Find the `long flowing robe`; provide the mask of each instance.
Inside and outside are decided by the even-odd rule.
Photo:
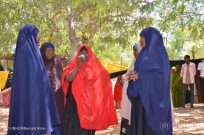
[[[174,107],[181,107],[182,105],[182,99],[181,101],[182,97],[182,85],[180,77],[180,70],[181,68],[177,66],[176,65],[176,69],[172,69],[172,75],[171,73],[172,77],[172,84],[171,88],[172,94],[172,98]]]
[[[45,69],[37,42],[37,35],[39,31],[35,25],[27,24],[21,28],[18,37],[17,41],[15,58],[14,69],[14,73],[12,85],[11,96],[10,110],[9,114],[8,129],[8,135],[39,135],[51,133],[55,134],[59,134],[59,127],[60,123],[56,105],[53,92]]]
[[[48,76],[49,79],[54,92],[54,94],[58,110],[58,111],[60,118],[61,122],[63,121],[64,109],[64,92],[63,92],[61,83],[62,75],[63,70],[61,62],[61,58],[59,56],[55,55],[50,60],[46,58],[45,53],[45,52],[47,48],[51,43],[44,43],[41,47],[40,49],[43,60]],[[53,46],[54,48],[54,45]]]
[[[88,60],[82,64],[75,77],[73,81],[72,82],[72,93],[75,99],[80,122],[81,128],[93,130],[102,130],[107,128],[111,125],[115,125],[117,124],[117,120],[116,111],[114,105],[114,103],[112,91],[112,87],[110,77],[108,73],[105,69],[101,64],[94,54],[91,49],[88,45],[82,45],[79,49],[77,54],[72,61],[64,70],[62,78],[62,84],[65,95],[67,94],[69,84],[66,80],[65,82],[65,76],[72,70],[76,67],[81,48],[85,46],[88,52]]]
[[[172,135],[172,120],[171,111],[170,88],[170,64],[169,60],[168,55],[164,46],[163,39],[159,31],[152,27],[148,27],[143,30],[139,35],[145,38],[145,43],[146,47],[142,49],[135,63],[135,70],[138,74],[138,80],[134,81],[130,81],[127,92],[130,100],[133,101],[134,98],[139,97],[144,108],[145,112],[146,121],[151,129],[158,134],[165,135]]]

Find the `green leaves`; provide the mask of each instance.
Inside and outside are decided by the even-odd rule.
[[[199,44],[204,41],[204,20],[203,5],[202,1],[194,0],[155,0],[147,1],[125,0],[40,0],[36,1],[32,0],[1,0],[0,5],[0,38],[1,42],[0,47],[0,55],[8,55],[12,53],[9,49],[16,41],[19,28],[26,23],[33,23],[39,27],[41,35],[41,43],[49,41],[56,45],[56,50],[58,54],[67,56],[71,54],[71,46],[72,42],[70,37],[71,36],[68,20],[68,9],[72,10],[72,21],[74,25],[74,31],[77,39],[81,39],[82,33],[84,33],[90,37],[88,43],[90,43],[97,56],[107,60],[112,60],[117,63],[120,63],[120,53],[125,52],[132,54],[132,44],[138,40],[138,34],[145,26],[155,26],[165,35],[169,35],[167,38],[165,37],[168,52],[171,59],[178,59],[182,55],[183,49],[187,44],[184,43],[188,42],[199,41]],[[78,46],[81,40],[76,40],[76,46]],[[132,57],[126,58],[129,62]]]

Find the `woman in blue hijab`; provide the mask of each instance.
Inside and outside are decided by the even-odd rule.
[[[164,46],[163,40],[162,36],[158,30],[152,27],[144,28],[140,34],[141,40],[140,38],[140,43],[143,48],[136,60],[135,64],[135,68],[130,74],[130,80],[127,92],[128,96],[132,103],[131,118],[131,125],[132,135],[172,135],[171,103],[170,96],[170,64],[169,60],[168,55]]]
[[[44,66],[38,46],[39,38],[39,31],[37,27],[31,24],[27,24],[22,27],[19,32],[16,46],[16,50],[14,68],[14,76],[12,85],[10,109],[8,127],[8,135],[36,135],[51,134],[56,135],[60,133],[59,128],[60,123],[56,105],[52,89]]]

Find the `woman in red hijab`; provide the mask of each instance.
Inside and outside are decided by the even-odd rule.
[[[94,131],[107,129],[111,125],[116,125],[118,121],[117,120],[116,111],[114,106],[114,102],[113,98],[112,91],[111,81],[108,73],[96,57],[88,45],[83,44],[79,49],[77,54],[70,64],[66,67],[63,73],[62,84],[66,97],[66,103],[65,108],[64,121],[62,127],[62,135],[79,135],[83,134],[88,135],[92,135],[96,132]]]
[[[123,88],[122,83],[122,76],[121,75],[117,77],[117,80],[115,84],[114,91],[114,97],[116,109],[122,108],[121,107],[122,93],[122,86]]]

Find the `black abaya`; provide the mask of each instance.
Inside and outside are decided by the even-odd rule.
[[[93,130],[89,130],[81,128],[79,118],[77,109],[76,102],[72,93],[71,84],[70,84],[67,96],[67,100],[65,108],[64,119],[62,125],[62,135],[94,135],[95,133],[95,131]]]
[[[135,98],[134,98],[132,102],[131,119],[131,135],[159,135],[153,131],[152,128],[150,128],[147,122],[146,116],[145,112],[146,113],[142,103],[139,97],[139,96]]]

